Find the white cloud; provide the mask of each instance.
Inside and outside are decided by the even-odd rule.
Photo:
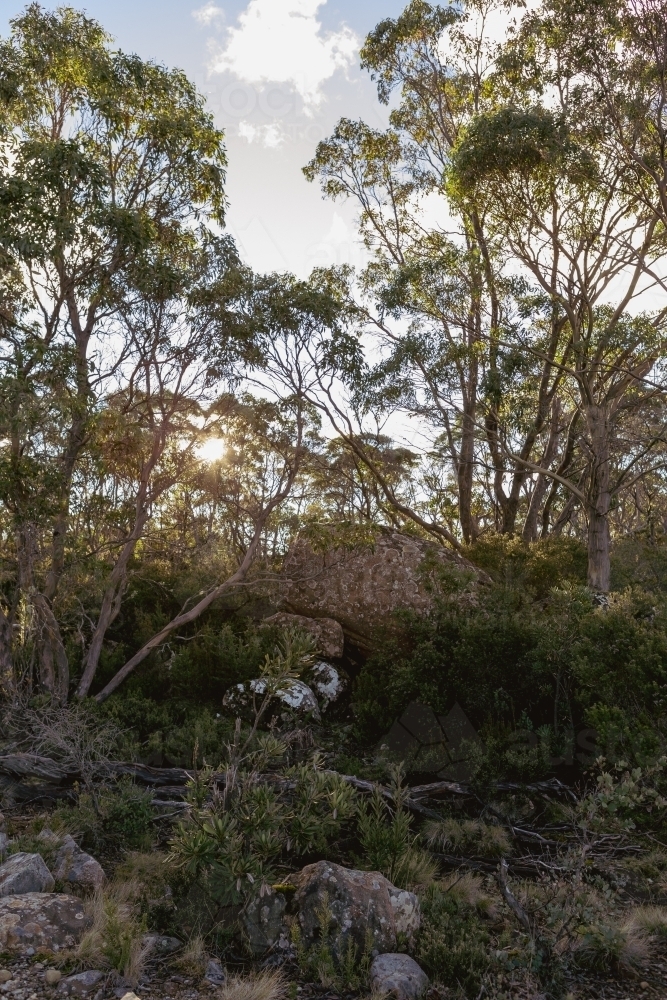
[[[224,18],[224,11],[212,2],[208,2],[203,6],[192,12],[192,16],[201,24],[205,26],[220,18]]]
[[[263,125],[255,125],[247,121],[240,121],[238,128],[239,135],[250,143],[257,142],[268,148],[275,148],[282,144],[284,137],[279,125],[275,124]]]
[[[256,84],[272,82],[291,85],[302,98],[306,111],[311,113],[322,101],[322,84],[338,70],[347,68],[356,56],[359,44],[354,32],[345,27],[338,31],[322,35],[317,13],[325,0],[250,0],[247,9],[240,15],[237,26],[230,29],[226,45],[213,67],[218,71],[230,70],[243,80]]]

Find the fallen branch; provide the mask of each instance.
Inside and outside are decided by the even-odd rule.
[[[533,931],[532,924],[529,915],[511,891],[508,885],[508,864],[507,860],[503,858],[500,863],[499,869],[497,875],[497,880],[503,897],[519,922],[532,937]]]

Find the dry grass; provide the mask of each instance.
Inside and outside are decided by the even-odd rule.
[[[132,902],[133,884],[124,882],[109,885],[104,889],[98,889],[85,905],[91,921],[90,926],[81,939],[75,953],[76,960],[88,967],[110,968],[122,974],[125,980],[133,986],[139,981],[150,951],[143,943],[145,928],[138,920]]]
[[[574,958],[579,965],[598,971],[604,971],[610,968],[619,968],[629,972],[639,970],[647,964],[651,956],[650,940],[645,932],[628,923],[622,926],[598,922],[588,927],[574,943],[572,950]]]
[[[459,902],[473,908],[481,915],[492,920],[498,918],[499,912],[497,901],[483,888],[483,877],[469,872],[462,874],[454,872],[443,879],[440,884],[443,889]]]
[[[190,939],[174,961],[174,964],[183,971],[195,977],[202,977],[205,973],[208,961],[208,955],[206,951],[204,940],[201,935],[196,935]]]
[[[622,928],[627,932],[641,935],[667,937],[667,908],[649,905],[637,907],[631,911]]]
[[[398,858],[391,873],[391,880],[396,885],[414,892],[424,890],[433,883],[438,873],[439,865],[429,852],[411,846]]]
[[[466,820],[462,822],[449,818],[444,820],[429,821],[425,826],[423,834],[429,847],[433,849],[468,854],[472,853],[485,857],[503,857],[511,853],[512,845],[507,831],[502,827],[477,820]]]
[[[218,1000],[286,1000],[288,993],[288,984],[280,971],[273,970],[242,977],[238,976],[231,977],[217,993]]]

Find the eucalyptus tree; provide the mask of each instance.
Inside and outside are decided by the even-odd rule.
[[[610,579],[609,510],[616,496],[650,471],[643,459],[665,438],[663,430],[626,443],[628,453],[612,478],[612,452],[622,419],[656,403],[666,387],[663,363],[667,312],[664,227],[656,197],[650,198],[645,176],[612,138],[599,98],[568,56],[574,46],[570,22],[561,8],[548,5],[528,17],[508,46],[500,71],[499,90],[506,95],[506,105],[479,115],[469,126],[455,150],[451,181],[461,197],[484,202],[491,233],[550,303],[556,346],[554,361],[574,404],[572,425],[584,463],[584,475],[575,479],[565,466],[547,473],[581,504],[587,520],[589,585],[606,592]],[[530,326],[518,326],[511,340],[516,349],[532,357],[543,358],[545,350]],[[630,72],[655,78],[650,62],[645,62],[642,74],[636,64]],[[540,470],[539,464],[522,455],[520,459],[527,468]],[[636,131],[646,132],[646,117],[640,116]]]
[[[449,174],[452,156],[471,120],[495,106],[498,94],[492,85],[498,49],[488,22],[507,6],[483,0],[445,8],[414,0],[397,19],[383,20],[368,37],[361,52],[362,64],[377,82],[379,100],[387,105],[399,91],[386,131],[372,129],[362,122],[341,121],[304,171],[309,179],[319,178],[326,197],[355,199],[360,209],[359,227],[371,259],[361,279],[360,317],[379,337],[385,356],[367,375],[363,389],[369,399],[425,420],[435,429],[441,453],[447,453],[455,480],[461,536],[468,543],[479,533],[484,503],[476,483],[476,466],[491,465],[492,501],[500,515],[495,519],[501,531],[513,532],[528,470],[520,459],[531,457],[547,432],[561,379],[552,361],[553,344],[547,340],[544,359],[525,369],[520,412],[516,412],[517,394],[508,405],[515,367],[504,346],[503,331],[514,324],[516,315],[531,308],[526,290],[505,276],[503,248],[490,241],[484,202],[451,197]],[[420,516],[419,525],[457,545],[456,534]],[[512,436],[513,451],[509,454],[502,439]],[[411,505],[403,505],[402,516],[410,516]]]
[[[9,628],[1,630],[5,642],[22,601],[32,614],[38,643],[41,683],[63,701],[69,686],[69,663],[54,608],[66,562],[72,494],[77,467],[92,435],[97,402],[127,357],[128,342],[120,314],[142,283],[171,282],[179,270],[181,258],[195,240],[195,224],[199,219],[223,220],[225,160],[223,140],[195,89],[183,74],[114,50],[100,25],[68,6],[49,13],[35,3],[11,23],[11,34],[0,50],[0,246],[6,275],[2,313],[3,437],[10,443],[2,452],[3,500],[11,515],[15,539],[14,572],[7,589]]]

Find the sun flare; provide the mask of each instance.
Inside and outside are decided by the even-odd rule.
[[[226,445],[224,439],[220,438],[210,438],[197,448],[197,453],[200,459],[209,463],[213,463],[220,460],[223,456],[226,449]]]

